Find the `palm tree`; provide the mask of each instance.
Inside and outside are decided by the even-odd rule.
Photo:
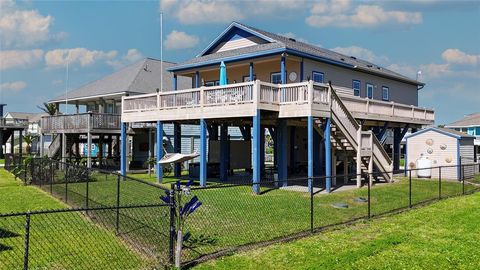
[[[23,141],[28,145],[26,147],[26,151],[29,155],[31,151],[31,145],[36,138],[36,136],[29,134],[28,134],[23,137]],[[20,147],[22,147],[21,145]]]
[[[55,104],[50,104],[45,102],[44,101],[43,106],[37,106],[38,108],[46,113],[51,116],[56,115],[57,113],[57,108]]]

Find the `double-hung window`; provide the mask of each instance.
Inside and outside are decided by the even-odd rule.
[[[358,80],[353,80],[352,83],[352,85],[354,96],[360,96],[361,82]]]
[[[372,84],[367,83],[366,86],[366,94],[368,95],[366,95],[368,99],[373,99],[373,90],[374,88]]]
[[[324,83],[324,74],[323,72],[319,72],[313,71],[312,74],[312,78],[314,82],[320,83]]]
[[[389,101],[389,87],[383,86],[382,89],[382,100],[387,101]]]
[[[275,72],[277,73],[272,73],[271,76],[271,83],[276,84],[280,84],[282,83],[282,79],[281,74],[280,72]]]

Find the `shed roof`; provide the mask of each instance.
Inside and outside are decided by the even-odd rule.
[[[156,92],[156,88],[160,89],[160,83],[161,61],[150,58],[146,58],[127,66],[113,73],[95,81],[86,84],[65,94],[60,95],[49,101],[49,103],[64,102],[68,97],[68,101],[85,99],[95,97],[108,96],[117,94],[122,95],[127,94],[140,94]],[[163,61],[163,90],[168,91],[172,90],[171,78],[172,74],[165,69],[174,65],[174,63]],[[179,77],[178,84],[179,89],[191,88],[191,79],[184,77]]]
[[[339,53],[290,38],[276,34],[236,22],[232,22],[229,27],[196,57],[172,67],[168,69],[174,71],[191,68],[197,66],[204,65],[215,64],[221,61],[228,61],[243,56],[250,56],[272,54],[286,51],[293,54],[297,54],[318,60],[372,74],[383,76],[416,85],[424,85],[423,83],[407,77],[403,75],[372,63],[352,56],[347,56]],[[216,46],[223,36],[227,35],[229,31],[235,27],[253,34],[265,40],[267,43],[225,51],[210,53],[211,49]]]
[[[448,127],[469,127],[476,126],[480,127],[480,112],[476,112],[478,113],[473,113],[465,116],[464,118],[451,123],[445,126]]]
[[[408,139],[414,137],[429,131],[433,131],[448,136],[454,137],[458,139],[467,138],[475,138],[474,136],[455,130],[447,128],[434,127],[431,127],[424,129],[417,132],[409,135],[404,138]]]

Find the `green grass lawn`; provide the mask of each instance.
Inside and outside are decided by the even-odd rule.
[[[115,236],[113,232],[88,221],[85,216],[77,212],[42,215],[31,215],[30,248],[30,269],[74,269],[141,268],[146,266],[147,260],[134,252]],[[24,186],[18,181],[13,179],[12,174],[0,168],[0,213],[18,212],[30,210],[51,209],[58,209],[67,208],[65,204],[53,198],[41,190],[32,186]],[[25,216],[18,217],[0,217],[0,269],[13,269],[22,268],[23,262]]]
[[[0,164],[5,164],[5,159],[0,159]]]
[[[187,249],[184,253],[184,259],[189,260],[196,258],[201,254],[206,254],[240,245],[271,240],[275,238],[310,230],[310,197],[308,193],[262,187],[262,195],[255,195],[250,186],[236,186],[225,188],[193,189],[192,194],[197,195],[203,204],[194,215],[190,216],[186,229],[196,236],[202,236],[211,242],[207,245],[199,245],[193,250]],[[356,202],[356,198],[367,197],[367,188],[338,192],[334,192],[329,195],[318,194],[314,196],[313,209],[313,216],[314,227],[319,227],[347,221],[356,218],[364,217],[368,214],[367,204],[363,202]],[[379,185],[372,188],[371,193],[371,211],[372,215],[380,214],[403,207],[409,207],[409,184],[407,178],[399,178],[396,183]],[[131,180],[121,182],[120,203],[158,203],[160,196],[165,194],[163,190]],[[94,177],[96,181],[89,183],[89,197],[94,201],[106,205],[114,205],[116,201],[116,178],[106,175],[99,174]],[[438,180],[412,180],[412,204],[438,198]],[[76,202],[78,206],[83,204],[86,191],[85,183],[69,184],[69,203]],[[462,194],[462,185],[455,181],[442,181],[442,197]],[[149,228],[161,228],[168,226],[166,222],[167,216],[162,219],[143,218],[139,212],[134,218],[145,220]],[[58,184],[52,188],[61,197],[65,194],[64,184]],[[146,174],[140,175],[136,174],[132,177],[137,177],[150,182],[155,182],[154,177],[150,177]],[[332,203],[348,203],[349,209],[339,209],[332,207]],[[167,187],[177,179],[168,178],[160,185]],[[472,185],[465,185],[466,192],[473,189]]]
[[[195,269],[375,269],[480,269],[480,193],[464,197],[452,198],[421,208],[416,209],[400,214],[369,221],[360,222],[353,226],[343,227],[303,239],[287,243],[278,244],[225,257],[198,265]]]

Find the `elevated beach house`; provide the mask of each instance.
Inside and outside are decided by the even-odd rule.
[[[127,136],[127,123],[154,122],[160,135],[164,124],[173,124],[178,127],[183,124],[197,125],[200,135],[200,184],[205,186],[211,163],[219,162],[220,180],[228,180],[228,170],[245,167],[245,163],[238,166],[227,159],[232,154],[245,157],[253,183],[258,183],[266,176],[265,155],[265,133],[273,137],[274,174],[284,186],[290,177],[302,175],[312,178],[318,176],[327,176],[326,181],[310,181],[309,185],[324,185],[329,192],[336,179],[328,179],[338,171],[357,173],[376,170],[384,172],[378,180],[391,181],[391,171],[399,169],[399,148],[401,140],[407,131],[434,123],[434,110],[418,107],[418,92],[425,84],[369,62],[238,23],[234,21],[214,40],[193,59],[167,68],[172,73],[173,91],[122,97],[121,137]],[[234,148],[228,140],[228,127],[238,127],[243,135],[242,145]],[[383,144],[387,129],[392,129],[394,136],[393,156],[384,151]],[[177,81],[180,76],[191,77],[194,87],[181,88]],[[126,158],[125,151],[121,151],[121,170],[125,174]],[[157,159],[162,159],[162,152],[157,150]],[[157,170],[157,178],[162,179],[161,170]],[[257,192],[260,185],[254,185]],[[357,185],[361,184],[357,176]]]
[[[98,80],[89,83],[52,99],[48,103],[57,105],[57,115],[41,117],[41,132],[44,138],[47,134],[52,135],[52,142],[43,154],[66,161],[79,163],[84,162],[88,167],[95,166],[112,169],[118,169],[119,165],[120,128],[121,98],[125,96],[131,96],[172,90],[172,74],[165,69],[175,65],[169,62],[163,62],[150,58],[145,58]],[[148,125],[131,125],[129,129],[129,136],[123,137],[124,143],[128,145],[130,159],[129,163],[134,169],[143,167],[148,156],[153,154],[153,148],[154,126]],[[191,87],[191,79],[183,77],[178,82],[181,87]],[[160,137],[169,136],[173,131],[168,130]],[[163,86],[161,86],[161,71],[163,67]]]

